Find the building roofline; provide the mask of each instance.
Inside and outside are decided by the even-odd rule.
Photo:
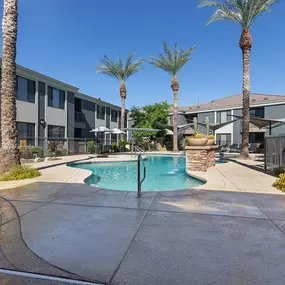
[[[211,101],[211,102],[198,105],[197,104],[188,106],[180,106],[179,108],[179,112],[190,114],[193,113],[203,113],[211,111],[226,110],[237,109],[242,108],[242,103],[226,104],[222,104],[216,101],[220,101],[231,97],[237,96],[241,96],[243,94],[236,94],[234,95],[228,96]],[[261,100],[255,99],[257,100],[250,101],[250,107],[268,106],[272,105],[285,104],[285,96],[283,95],[267,94],[255,93],[251,93],[252,96],[256,95],[257,96],[262,96],[266,97],[266,100]],[[212,105],[211,107],[211,103],[217,103]],[[171,109],[170,112],[174,112]]]
[[[97,104],[103,103],[104,105],[112,108],[121,109],[121,107],[91,96],[80,92],[78,87],[71,85],[48,76],[41,73],[25,67],[18,64],[16,64],[16,71],[18,75],[28,78],[28,79],[42,81],[48,84],[49,85],[64,89],[73,92],[75,95],[75,97],[81,98],[85,100],[93,102]],[[0,64],[2,64],[2,59],[0,56]],[[128,112],[127,108],[125,112]]]
[[[36,79],[40,81],[43,81],[51,85],[58,86],[65,89],[69,91],[76,92],[80,89],[79,88],[75,86],[71,85],[48,76],[36,71],[30,69],[26,67],[16,64],[16,71],[20,76],[24,76],[29,78],[32,79]],[[2,65],[2,58],[0,58],[0,62]]]
[[[238,109],[242,109],[242,105],[238,104],[240,105],[228,105],[220,107],[203,109],[199,110],[199,109],[192,110],[186,111],[188,110],[179,110],[180,113],[185,114],[190,114],[201,113],[217,111],[226,110]],[[251,104],[250,107],[264,107],[268,106],[285,104],[285,99],[278,101],[277,100],[271,101],[266,101],[266,103],[260,104],[262,103]],[[173,111],[170,112],[173,113]]]
[[[120,109],[121,109],[121,107],[117,105],[112,104],[108,102],[102,100],[98,98],[94,97],[91,96],[80,92],[76,92],[75,95],[76,98],[82,99],[90,102],[90,101],[96,104],[104,104],[104,106],[106,106],[115,109],[113,108]],[[127,112],[128,112],[127,108],[126,111]]]

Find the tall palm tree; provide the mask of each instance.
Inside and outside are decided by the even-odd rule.
[[[127,57],[124,65],[120,54],[117,62],[115,62],[105,55],[100,61],[103,64],[97,67],[98,73],[105,74],[120,81],[120,95],[122,104],[121,109],[121,123],[120,127],[123,131],[124,127],[125,115],[125,103],[127,91],[126,86],[126,80],[132,75],[142,70],[142,64],[144,61],[144,59],[139,59],[133,62],[133,58],[135,55],[135,53],[130,53]]]
[[[0,169],[0,173],[7,171],[14,165],[20,164],[20,160],[19,151],[17,145],[16,113],[16,51],[17,33],[18,11],[18,0],[4,0],[3,16],[2,21],[2,66],[1,99],[1,141],[2,143],[0,153],[1,164]]]
[[[178,151],[178,124],[177,120],[178,112],[178,97],[179,83],[177,78],[177,74],[186,63],[191,59],[190,56],[196,47],[194,46],[186,50],[179,48],[176,43],[172,51],[164,41],[163,46],[163,54],[159,54],[157,57],[150,57],[149,61],[152,65],[161,69],[171,74],[172,78],[171,87],[174,93],[174,98],[173,121],[173,151]]]
[[[239,43],[239,45],[242,51],[243,61],[243,114],[242,141],[243,147],[240,156],[246,159],[249,155],[248,145],[249,141],[249,128],[250,88],[250,53],[252,45],[252,37],[250,31],[251,26],[254,20],[261,14],[266,11],[269,11],[271,6],[279,0],[224,0],[220,2],[207,0],[202,0],[199,7],[204,7],[206,6],[215,7],[217,10],[206,24],[219,20],[229,20],[241,25],[242,31]]]

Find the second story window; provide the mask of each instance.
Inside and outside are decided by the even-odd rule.
[[[17,91],[17,95],[16,99],[22,101],[30,102],[31,103],[35,103],[35,81],[30,80],[22,77],[21,76],[17,76],[17,86],[16,84]]]
[[[250,116],[255,117],[264,118],[265,112],[264,113],[264,108],[260,107],[262,108],[254,108],[250,109]]]
[[[218,124],[223,123],[225,123],[232,120],[231,113],[230,109],[229,111],[223,111],[217,112],[217,122]]]
[[[105,120],[105,107],[98,105],[97,106],[97,119]]]
[[[62,109],[65,109],[65,92],[56,88],[50,87],[49,85],[48,90],[48,106],[51,107]]]
[[[115,110],[111,110],[111,121],[113,122],[117,122],[118,112]]]

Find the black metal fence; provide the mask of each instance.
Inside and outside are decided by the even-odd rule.
[[[118,139],[107,138],[103,140],[98,139],[86,138],[70,138],[48,137],[19,137],[18,140],[19,147],[23,148],[30,146],[37,146],[42,148],[44,154],[55,153],[55,152],[62,153],[62,155],[75,154],[97,153],[108,152],[116,152],[125,151],[120,146]]]
[[[285,166],[285,135],[281,136],[280,135],[278,136],[270,136],[265,138],[265,170],[273,170],[276,168]]]

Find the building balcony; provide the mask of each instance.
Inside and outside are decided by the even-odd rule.
[[[86,122],[85,115],[84,113],[75,111],[74,114],[75,128],[79,128],[82,129],[86,128]]]
[[[85,122],[85,114],[81,112],[76,112],[75,110],[74,115],[75,122]]]

